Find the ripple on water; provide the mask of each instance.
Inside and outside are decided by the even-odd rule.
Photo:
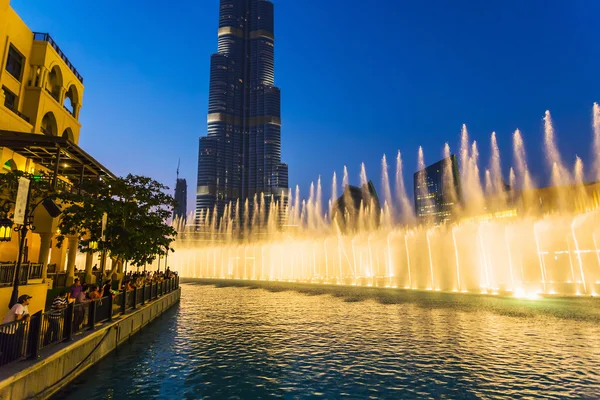
[[[446,308],[426,300],[386,304],[353,296],[311,296],[291,291],[246,290],[241,288],[184,285],[180,307],[169,311],[126,345],[86,372],[72,385],[57,396],[69,399],[168,399],[298,397],[407,398],[415,397],[456,398],[537,397],[541,398],[596,397],[600,394],[600,375],[596,372],[600,361],[600,328],[594,319],[586,320],[576,304],[555,302],[556,311],[539,313],[535,308],[522,308],[516,312],[498,306],[499,299],[483,300],[474,297],[475,307],[464,297]],[[580,313],[578,318],[563,319],[566,311]]]

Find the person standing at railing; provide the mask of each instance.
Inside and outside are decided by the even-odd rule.
[[[74,282],[70,289],[70,298],[72,299],[76,299],[81,291],[82,291],[82,287],[78,278],[76,278],[75,277]]]
[[[84,319],[85,315],[85,309],[80,306],[74,308],[74,322],[73,320],[75,330],[79,330],[80,327]],[[80,304],[89,302],[90,300],[87,299],[87,293],[88,289],[87,285],[83,285],[81,290],[75,299],[75,304]]]
[[[93,301],[99,300],[102,298],[102,294],[101,294],[97,285],[92,285],[90,289],[89,295],[89,299]]]
[[[3,364],[17,359],[22,355],[25,327],[30,317],[28,309],[29,300],[33,297],[25,294],[19,297],[17,302],[4,317],[0,329],[0,363]],[[15,324],[16,321],[23,321],[25,323]]]
[[[32,297],[26,294],[19,297],[17,302],[9,311],[3,318],[2,324],[6,324],[23,319],[29,319],[29,311],[28,309],[29,301]]]
[[[58,339],[61,330],[60,321],[63,314],[62,310],[66,309],[68,305],[68,301],[67,297],[68,293],[64,288],[59,294],[53,301],[52,306],[50,311],[47,315],[48,325],[46,333],[44,335],[44,346],[54,342]]]

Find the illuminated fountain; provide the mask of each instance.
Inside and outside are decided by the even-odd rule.
[[[344,167],[341,191],[334,173],[330,200],[323,206],[321,179],[311,185],[308,199],[302,199],[299,187],[289,193],[289,204],[284,211],[277,204],[268,209],[264,196],[255,196],[254,210],[244,207],[241,216],[239,203],[228,205],[220,221],[212,217],[216,211],[201,216],[205,223],[192,232],[179,229],[182,234],[175,245],[177,251],[169,257],[169,265],[185,277],[227,279],[268,280],[385,287],[422,290],[501,294],[529,297],[545,294],[593,296],[600,292],[600,219],[597,194],[600,184],[584,185],[584,163],[577,157],[572,172],[566,167],[558,150],[550,112],[544,116],[544,147],[552,184],[551,188],[537,189],[528,168],[524,143],[519,129],[513,134],[513,163],[509,175],[510,190],[506,191],[501,168],[501,158],[494,132],[491,137],[491,155],[488,168],[480,170],[478,144],[469,140],[466,125],[462,128],[459,154],[461,189],[462,204],[456,206],[456,222],[442,225],[418,225],[405,187],[401,154],[397,153],[395,180],[390,182],[387,159],[382,158],[381,191],[381,212],[373,212],[373,202],[364,201],[353,215],[357,220],[350,231],[343,231],[332,217],[337,197],[349,183],[348,169]],[[596,103],[593,110],[594,162],[588,175],[593,181],[600,180],[600,108]],[[361,189],[369,182],[364,163],[360,171]],[[283,229],[278,225],[278,216],[282,214],[288,217]],[[423,151],[419,148],[419,169],[425,166]],[[443,155],[450,156],[450,147],[446,144]],[[239,225],[245,233],[237,235]],[[443,180],[453,180],[449,173]]]

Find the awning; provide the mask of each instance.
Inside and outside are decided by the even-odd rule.
[[[67,138],[37,134],[0,130],[0,147],[5,147],[24,157],[31,159],[35,163],[48,169],[53,175],[56,170],[58,175],[66,178],[75,183],[83,179],[110,178],[114,179],[115,175],[78,146]]]

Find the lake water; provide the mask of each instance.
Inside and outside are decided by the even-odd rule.
[[[600,303],[595,300],[518,300],[488,297],[417,292],[365,295],[357,291],[327,295],[321,290],[281,291],[256,288],[183,284],[181,304],[167,312],[125,345],[86,372],[55,397],[80,400],[107,399],[291,398],[489,398],[600,398]]]

